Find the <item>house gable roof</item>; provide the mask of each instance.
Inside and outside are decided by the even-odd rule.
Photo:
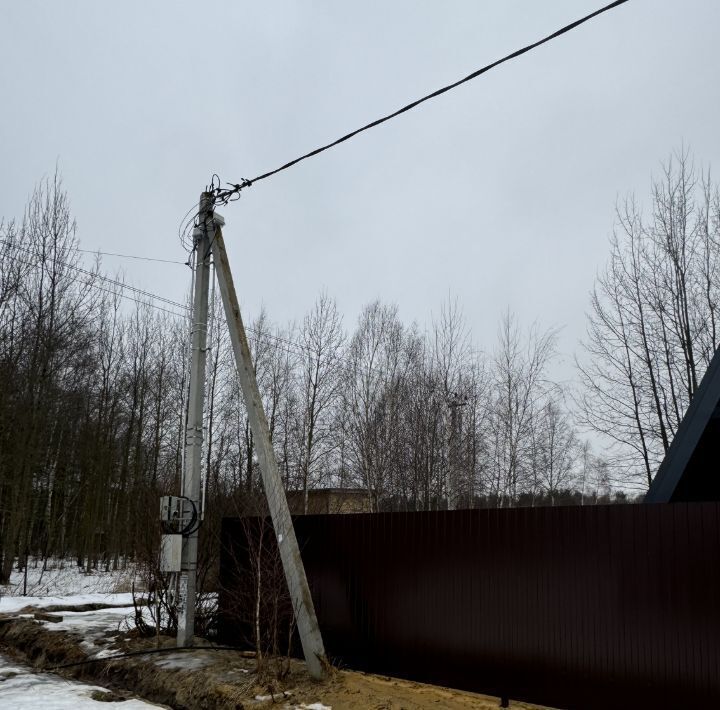
[[[644,502],[707,501],[720,501],[720,349],[717,349],[700,384],[694,395],[684,417],[648,491]]]

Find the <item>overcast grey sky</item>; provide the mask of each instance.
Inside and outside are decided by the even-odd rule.
[[[449,292],[460,299],[478,347],[492,348],[499,316],[509,306],[524,323],[565,326],[560,345],[568,363],[584,330],[588,296],[596,272],[605,261],[616,197],[633,189],[644,200],[660,160],[684,141],[702,163],[720,164],[720,94],[718,90],[720,3],[715,0],[633,0],[570,34],[335,149],[244,191],[242,200],[223,209],[225,232],[241,300],[250,318],[264,301],[273,320],[301,319],[323,286],[336,298],[350,329],[362,304],[376,298],[398,303],[403,320],[426,324]],[[257,175],[510,52],[599,7],[604,0],[512,0],[436,2],[129,2],[4,0],[0,49],[0,217],[19,216],[32,186],[60,162],[83,247],[183,260],[177,224],[214,172],[230,182]],[[129,282],[181,300],[190,282],[187,268],[107,259],[106,268],[125,267]]]

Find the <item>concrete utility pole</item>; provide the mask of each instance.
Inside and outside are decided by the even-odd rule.
[[[178,599],[178,623],[177,646],[189,646],[193,644],[195,613],[198,535],[201,500],[201,465],[203,434],[203,416],[205,392],[206,353],[210,268],[210,239],[213,227],[212,194],[202,193],[199,205],[199,228],[194,231],[194,242],[196,258],[192,318],[192,346],[188,409],[185,438],[185,452],[182,489],[184,517],[196,512],[197,519],[183,539]]]
[[[241,387],[246,405],[250,426],[257,449],[259,463],[267,500],[273,523],[285,576],[294,610],[304,655],[310,675],[319,680],[325,675],[325,653],[322,639],[290,514],[284,489],[273,450],[269,429],[258,388],[250,352],[221,231],[220,224],[216,222],[211,240],[216,273],[222,298]]]

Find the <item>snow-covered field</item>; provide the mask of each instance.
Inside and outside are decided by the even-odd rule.
[[[132,607],[132,594],[130,590],[133,584],[138,588],[136,567],[130,566],[116,571],[87,573],[72,563],[50,563],[44,571],[40,562],[35,566],[32,560],[28,566],[27,585],[27,596],[22,596],[24,571],[13,571],[9,585],[0,586],[0,613],[14,613],[28,606],[43,608],[51,606],[72,604],[76,605],[94,603]],[[99,612],[64,612],[65,619],[72,619],[76,614],[79,618],[77,624],[82,626],[82,619],[87,618],[88,623],[98,619]],[[112,617],[112,621],[120,621],[115,618],[130,613],[132,609],[124,610],[104,610],[104,615]],[[63,628],[68,631],[65,620],[62,625],[55,625],[58,629]],[[81,614],[92,614],[96,617],[82,617]]]
[[[49,561],[44,570],[42,561],[30,559],[27,571],[27,595],[32,597],[61,596],[84,594],[105,594],[132,591],[133,581],[138,589],[139,583],[136,565],[128,564],[117,570],[103,571],[93,570],[85,571],[69,560],[60,561],[56,560]],[[11,574],[10,585],[0,586],[0,596],[19,596],[23,594],[25,571],[14,568]]]

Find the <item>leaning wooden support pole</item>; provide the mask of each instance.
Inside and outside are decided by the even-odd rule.
[[[325,675],[326,662],[323,643],[285,494],[271,442],[270,433],[256,379],[253,365],[220,226],[216,225],[211,241],[215,267],[242,391],[255,444],[257,448],[259,464],[285,575],[295,614],[304,655],[309,672],[313,678],[320,679]]]

